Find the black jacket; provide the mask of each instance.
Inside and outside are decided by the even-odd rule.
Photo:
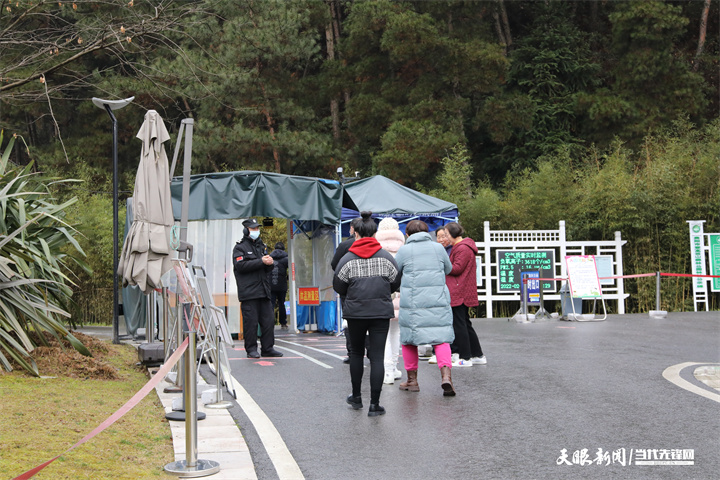
[[[266,247],[259,237],[257,240],[252,240],[249,236],[245,236],[242,240],[235,245],[232,256],[234,268],[233,268],[237,286],[239,301],[264,298],[270,299],[270,283],[268,278],[268,274],[272,269],[273,265],[265,265],[262,261],[262,256],[265,255]]]
[[[334,272],[338,264],[342,257],[347,253],[349,249],[352,245],[355,239],[353,235],[350,238],[344,241],[339,244],[333,257],[331,261],[331,267]]]
[[[288,268],[288,254],[283,250],[275,249],[270,254],[274,261],[272,269],[268,274],[271,291],[278,292],[286,292],[288,288],[287,270]]]
[[[349,319],[389,319],[395,317],[391,294],[399,289],[401,278],[397,264],[391,254],[384,250],[380,249],[370,256],[361,256],[351,251],[344,255],[337,266],[333,280],[333,288],[341,297],[343,313],[343,317]]]

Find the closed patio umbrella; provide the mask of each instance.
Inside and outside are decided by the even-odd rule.
[[[136,178],[133,199],[134,220],[123,245],[117,274],[122,278],[123,286],[136,285],[146,294],[161,286],[161,275],[172,268],[170,257],[170,231],[174,223],[170,186],[169,166],[163,143],[170,138],[161,116],[153,109],[146,113],[144,121],[136,137],[142,141],[141,156]]]

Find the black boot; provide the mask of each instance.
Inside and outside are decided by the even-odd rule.
[[[369,416],[375,416],[384,415],[386,412],[384,408],[378,404],[371,404],[369,408],[368,415]]]
[[[354,410],[357,410],[363,408],[363,406],[361,396],[353,396],[352,394],[347,397],[346,402],[350,405],[351,405]]]

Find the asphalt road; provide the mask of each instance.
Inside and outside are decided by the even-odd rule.
[[[645,315],[610,316],[605,322],[552,322],[520,324],[501,319],[479,319],[473,320],[489,364],[452,370],[457,397],[442,397],[438,367],[422,361],[419,370],[420,393],[401,392],[396,385],[384,385],[381,401],[388,413],[380,417],[368,417],[369,364],[363,380],[364,410],[353,411],[344,401],[350,390],[349,368],[340,361],[345,354],[344,338],[317,334],[290,334],[276,330],[276,346],[286,354],[280,359],[247,360],[240,341],[229,354],[234,375],[271,420],[307,479],[419,479],[432,478],[537,479],[592,478],[720,479],[720,392],[698,381],[692,373],[700,366],[720,366],[720,312],[671,314],[665,319],[652,319]],[[238,406],[231,409],[246,439],[260,480],[279,478],[250,420]],[[689,391],[662,377],[665,370],[678,364],[678,382],[692,385],[697,391]],[[691,453],[693,465],[639,465],[637,461],[688,461]]]

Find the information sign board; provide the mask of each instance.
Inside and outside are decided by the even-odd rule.
[[[521,273],[524,271],[538,271],[540,279],[545,278],[555,278],[555,250],[496,250],[498,273],[498,292],[519,292],[521,285]],[[555,282],[543,282],[541,281],[543,292],[556,292]]]
[[[537,271],[525,271],[521,273],[527,279],[526,288],[526,303],[529,305],[540,305],[540,286],[539,273],[541,272]]]
[[[603,279],[603,277],[610,277],[614,276],[613,267],[613,257],[610,255],[594,255],[598,275],[601,285],[614,285],[614,279]]]
[[[298,305],[313,305],[315,306],[320,305],[319,287],[298,287]]]
[[[578,298],[602,298],[601,289],[594,256],[588,255],[574,255],[565,257],[571,297]]]
[[[720,275],[720,234],[708,234],[708,238],[710,249],[710,269],[711,275]],[[720,292],[720,278],[712,278],[711,289],[714,292]]]
[[[688,221],[690,229],[691,253],[691,270],[694,275],[706,275],[705,264],[705,259],[703,249],[703,221]],[[701,277],[693,277],[693,293],[705,293],[707,290],[706,283],[706,279]]]

